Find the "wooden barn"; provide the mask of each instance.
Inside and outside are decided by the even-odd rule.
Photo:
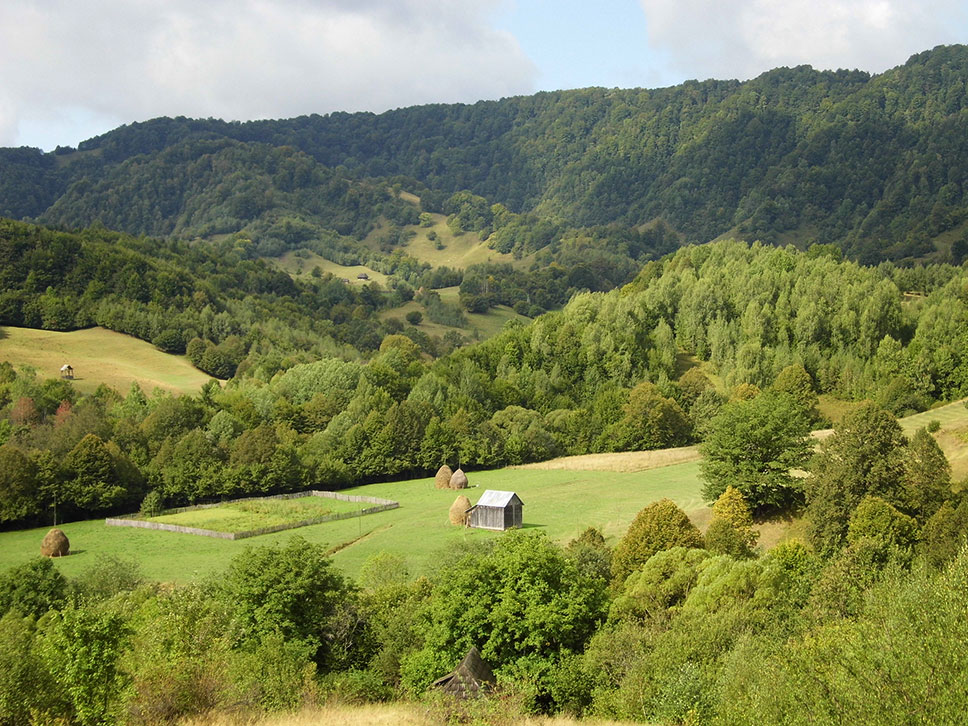
[[[495,685],[496,679],[489,665],[484,661],[476,647],[472,647],[464,658],[451,673],[435,681],[432,686],[440,689],[455,696],[464,698],[475,695]]]
[[[469,515],[468,526],[478,528],[503,531],[510,528],[521,527],[523,522],[522,511],[523,501],[513,492],[494,490],[486,490],[476,505],[468,510]]]

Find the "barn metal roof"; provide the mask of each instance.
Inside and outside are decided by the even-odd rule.
[[[478,501],[477,506],[487,506],[503,508],[516,500],[517,504],[523,505],[522,501],[514,492],[495,490],[486,490]]]

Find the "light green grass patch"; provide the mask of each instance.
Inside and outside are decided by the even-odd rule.
[[[164,353],[145,341],[98,327],[70,332],[59,332],[25,328],[3,327],[0,331],[0,360],[5,360],[16,366],[31,365],[41,378],[59,378],[62,365],[70,364],[75,370],[74,387],[82,393],[92,393],[102,383],[122,393],[128,390],[132,382],[137,382],[145,392],[149,393],[156,388],[183,394],[197,394],[202,385],[211,380],[211,376],[196,369],[185,356],[177,356]]]
[[[359,503],[311,496],[292,499],[249,499],[223,503],[216,507],[179,512],[148,518],[146,521],[225,532],[242,532],[296,523],[329,515],[358,511],[367,505]]]

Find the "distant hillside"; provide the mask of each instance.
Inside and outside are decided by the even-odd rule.
[[[420,210],[390,193],[393,183],[419,195],[423,210],[458,214],[446,205],[452,194],[466,189],[484,201],[471,229],[509,253],[545,249],[578,230],[611,225],[594,246],[614,251],[629,246],[628,235],[661,219],[673,231],[659,240],[632,240],[627,258],[642,261],[684,242],[702,242],[726,234],[772,242],[833,242],[861,261],[953,256],[959,263],[968,245],[968,47],[947,45],[914,56],[902,66],[875,76],[855,71],[820,72],[805,66],[772,70],[751,81],[692,81],[667,89],[590,89],[545,93],[490,102],[412,107],[380,114],[356,113],[243,123],[167,118],[128,125],[53,155],[27,149],[0,149],[0,213],[78,227],[94,221],[132,233],[206,236],[243,230],[290,247],[327,231],[361,240],[383,214],[403,226]],[[514,235],[498,232],[512,220],[508,215],[527,215]]]

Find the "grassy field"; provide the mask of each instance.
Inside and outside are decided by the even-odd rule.
[[[338,278],[348,279],[351,286],[361,286],[375,281],[385,288],[388,276],[364,265],[346,266],[338,264],[316,254],[302,250],[298,255],[293,251],[288,252],[281,257],[268,259],[269,263],[275,265],[294,277],[308,277],[317,265],[323,273],[329,273]],[[357,276],[361,273],[367,274],[369,279],[360,281]]]
[[[148,518],[147,521],[226,532],[241,532],[288,524],[292,524],[333,514],[355,512],[367,505],[363,504],[313,496],[294,499],[250,499],[227,502],[217,507],[180,512]]]
[[[385,550],[402,555],[411,574],[431,572],[446,552],[467,541],[498,537],[499,533],[455,527],[448,522],[448,510],[459,492],[435,489],[433,478],[362,486],[346,492],[388,498],[400,502],[400,508],[363,517],[324,523],[241,541],[221,540],[169,532],[107,526],[100,520],[61,524],[76,554],[54,561],[68,577],[95,565],[100,554],[136,559],[147,578],[184,583],[222,571],[232,558],[248,546],[281,543],[297,535],[332,550],[335,564],[354,577],[368,558]],[[701,527],[708,520],[709,510],[701,500],[697,461],[650,470],[630,473],[604,471],[532,470],[509,469],[469,473],[471,488],[463,492],[475,503],[486,488],[515,490],[524,502],[524,527],[539,529],[558,541],[566,541],[580,534],[587,526],[597,526],[614,544],[643,505],[667,496],[684,508]],[[0,533],[0,571],[37,555],[46,528]]]
[[[329,549],[337,566],[354,577],[367,559],[383,551],[401,554],[411,575],[431,573],[448,554],[465,542],[498,537],[500,533],[454,527],[448,523],[448,510],[459,492],[435,489],[432,478],[374,484],[346,491],[396,500],[401,508],[362,517],[325,523],[241,541],[219,540],[169,532],[109,527],[100,520],[62,524],[75,554],[54,562],[68,577],[95,565],[100,554],[136,559],[147,577],[160,581],[189,582],[221,572],[235,555],[250,546],[282,543],[297,535]],[[692,448],[659,452],[638,452],[546,462],[540,465],[469,473],[471,488],[463,492],[474,503],[486,489],[515,490],[524,502],[524,528],[542,530],[558,542],[566,542],[591,525],[603,531],[611,544],[617,542],[641,507],[664,496],[676,501],[702,530],[707,525],[711,511],[702,500],[698,461]],[[968,458],[968,410],[959,402],[902,420],[902,426],[909,433],[935,419],[943,425],[936,436],[953,464],[954,480],[960,480]],[[0,570],[37,556],[45,528],[0,533]],[[792,536],[802,536],[802,521],[789,519],[761,524],[761,546],[767,547]]]
[[[31,365],[41,378],[57,378],[62,365],[69,363],[75,370],[74,386],[82,393],[92,393],[102,382],[124,394],[130,387],[136,380],[146,393],[158,388],[177,393],[195,394],[211,377],[193,367],[186,357],[166,354],[144,341],[98,327],[70,332],[58,332],[24,328],[2,327],[0,331],[0,360],[7,360],[15,366]]]
[[[403,306],[384,311],[379,316],[384,319],[396,318],[403,322],[407,313],[413,311],[420,312],[424,317],[418,328],[430,335],[442,336],[449,331],[456,331],[468,338],[477,339],[485,339],[498,334],[509,319],[516,319],[528,324],[531,320],[514,312],[511,308],[502,305],[490,309],[485,313],[465,313],[467,320],[467,326],[463,328],[452,327],[435,323],[428,319],[424,307],[417,302],[411,301]],[[459,306],[459,288],[454,286],[437,290],[443,302]]]

